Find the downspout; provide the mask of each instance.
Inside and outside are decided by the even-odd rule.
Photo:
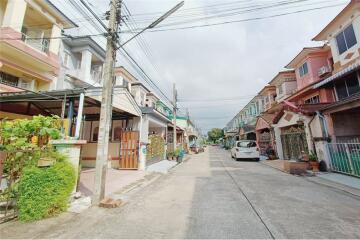
[[[315,143],[313,139],[313,136],[312,131],[310,125],[315,118],[316,116],[315,114],[309,122],[308,122],[307,126],[309,130],[311,142],[313,147],[313,151],[315,152],[316,155],[316,150]]]
[[[327,127],[326,120],[322,113],[321,113],[318,111],[316,111],[317,116],[320,118],[320,123],[322,132],[325,138],[329,138],[329,135]]]

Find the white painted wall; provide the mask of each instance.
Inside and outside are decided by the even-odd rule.
[[[355,59],[356,59],[360,58],[360,54],[358,50],[360,47],[360,11],[359,9],[354,11],[353,19],[349,17],[346,21],[339,23],[339,27],[335,31],[331,33],[331,36],[328,36],[328,41],[329,41],[333,57],[335,63],[339,61],[340,61],[341,65],[342,66]],[[336,36],[351,23],[352,23],[357,41],[357,44],[356,44],[352,47],[340,55],[337,47]],[[346,57],[350,52],[354,53],[354,55],[348,59],[346,59]]]

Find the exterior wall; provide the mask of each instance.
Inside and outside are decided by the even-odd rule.
[[[29,89],[34,91],[43,90],[52,90],[56,88],[56,82],[60,67],[58,58],[60,42],[61,31],[63,26],[58,24],[59,21],[51,13],[47,8],[52,7],[45,2],[19,0],[9,0],[7,1],[0,1],[0,38],[4,38],[0,42],[0,61],[3,65],[1,71],[14,76],[22,78],[26,85],[22,84],[17,85],[20,87]],[[27,27],[26,35],[21,32],[24,26]],[[36,19],[38,24],[35,29],[33,19]],[[43,43],[48,41],[48,46]],[[48,37],[50,40],[46,41]],[[34,39],[35,37],[40,39]]]
[[[334,61],[334,72],[340,71],[355,60],[360,58],[360,9],[358,9],[353,11],[352,17],[349,17],[340,22],[338,22],[338,26],[335,31],[331,32],[327,38],[330,44]],[[340,55],[337,47],[336,38],[337,34],[349,25],[352,23],[357,41],[358,43]]]
[[[133,95],[136,102],[139,106],[144,107],[145,107],[146,95],[149,92],[140,86],[136,85],[134,86],[132,86],[131,91],[132,95]]]
[[[360,119],[360,113],[340,112],[339,113],[331,114],[332,119],[334,128],[334,133],[337,138],[340,137],[345,137],[360,136],[360,123],[359,125]]]
[[[296,66],[296,70],[297,88],[298,90],[302,89],[307,86],[315,82],[317,82],[321,80],[321,79],[318,74],[319,67],[320,68],[324,66],[328,66],[328,55],[329,54],[325,53],[323,54],[315,54],[317,55],[312,54],[305,59],[300,62],[301,63]],[[308,73],[301,77],[300,78],[299,69],[305,62],[307,62],[308,68]]]

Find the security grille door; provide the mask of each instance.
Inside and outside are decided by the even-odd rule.
[[[284,131],[282,135],[281,134],[281,138],[283,149],[284,159],[298,160],[301,155],[302,150],[303,151],[308,154],[308,148],[306,139],[306,135],[304,130],[303,127],[299,126],[300,127],[292,127]]]
[[[120,154],[120,169],[138,169],[138,163],[139,141],[139,132],[135,131],[125,131],[121,133]]]

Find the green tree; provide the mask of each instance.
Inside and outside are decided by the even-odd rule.
[[[225,137],[224,136],[224,133],[222,129],[216,128],[214,128],[209,131],[208,132],[208,140],[211,142],[215,142],[221,138]]]

